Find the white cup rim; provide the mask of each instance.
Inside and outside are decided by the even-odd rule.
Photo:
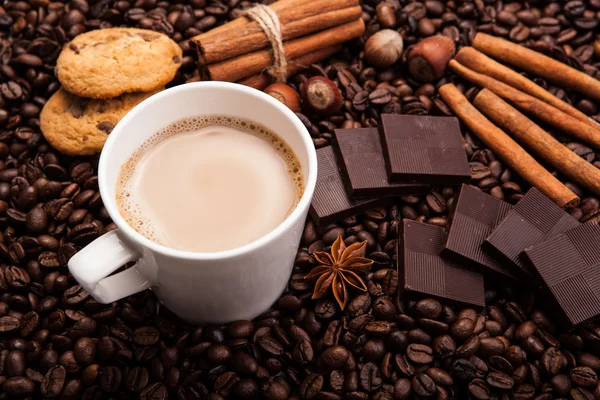
[[[99,190],[105,207],[120,232],[140,246],[161,254],[182,259],[205,261],[226,259],[252,252],[264,246],[291,228],[294,223],[301,217],[310,204],[316,184],[317,174],[317,162],[316,151],[309,133],[299,118],[288,108],[280,102],[264,92],[239,84],[224,82],[196,82],[179,85],[160,92],[146,99],[134,107],[115,127],[109,136],[100,155],[98,170]],[[306,149],[308,157],[308,174],[303,195],[295,208],[286,219],[270,232],[247,244],[233,249],[215,252],[194,252],[170,248],[151,241],[139,233],[128,224],[118,210],[115,199],[109,192],[107,178],[107,169],[112,167],[110,157],[111,150],[118,144],[119,136],[126,134],[128,123],[152,104],[159,102],[187,91],[202,90],[213,90],[226,89],[242,92],[247,95],[254,97],[259,101],[265,102],[288,118],[301,135],[302,143]]]

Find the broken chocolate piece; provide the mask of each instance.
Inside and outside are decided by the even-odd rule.
[[[388,175],[390,182],[430,184],[453,184],[468,183],[471,178],[471,174],[463,143],[458,120],[454,117],[438,117],[415,115],[382,114],[378,128],[381,139]]]
[[[516,278],[515,274],[492,254],[483,247],[485,240],[511,209],[510,204],[485,193],[470,185],[463,184],[455,198],[456,199],[451,210],[448,225],[448,231],[442,255],[462,262],[487,275],[502,278]]]
[[[361,128],[359,129],[338,129],[333,133],[337,144],[333,147],[338,157],[338,163],[341,169],[345,188],[350,197],[355,198],[391,196],[400,196],[426,193],[428,185],[389,183],[387,175],[379,136],[376,128]]]
[[[586,223],[527,249],[525,253],[531,263],[535,272],[545,284],[546,293],[557,307],[555,309],[562,318],[570,324],[575,325],[586,321],[600,314],[600,226],[592,223]]]
[[[530,274],[528,267],[523,261],[523,249],[534,245],[580,225],[580,223],[553,202],[536,188],[531,188],[512,209],[494,230],[486,241],[501,259],[509,264],[516,273],[523,272]]]
[[[436,226],[405,219],[399,227],[398,240],[398,271],[402,282],[401,287],[405,292],[422,294],[426,296],[432,296],[464,304],[475,306],[485,306],[484,279],[481,273],[462,266],[454,261],[445,259],[439,255],[444,243],[444,229]]]
[[[345,191],[335,155],[331,146],[327,146],[317,150],[318,173],[317,180],[312,202],[310,209],[310,213],[316,223],[325,224],[329,222],[342,219],[370,209],[386,205],[392,201],[391,198],[379,198],[364,200],[353,200],[348,197]]]

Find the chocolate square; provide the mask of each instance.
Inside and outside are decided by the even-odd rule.
[[[600,226],[592,223],[586,223],[558,235],[553,238],[537,244],[524,251],[535,271],[544,283],[547,289],[547,294],[551,296],[557,306],[556,311],[568,322],[574,326],[600,315]]]
[[[387,114],[382,114],[378,129],[381,139],[386,166],[390,182],[432,184],[455,184],[468,183],[471,178],[471,174],[463,143],[458,120],[454,117],[440,117]]]
[[[401,281],[401,288],[406,292],[431,296],[473,306],[484,306],[485,302],[483,274],[465,267],[452,260],[444,259],[439,255],[444,243],[444,229],[436,226],[405,219],[399,227],[398,238],[398,270]]]
[[[507,278],[516,279],[515,274],[494,256],[482,247],[486,239],[511,209],[510,204],[485,193],[470,185],[463,184],[455,197],[456,199],[451,210],[448,225],[448,231],[442,255],[463,262],[467,265],[475,268],[485,274],[500,278]]]
[[[331,146],[327,146],[317,150],[317,158],[318,166],[317,181],[310,209],[310,214],[316,223],[321,224],[326,224],[333,221],[342,219],[365,211],[369,209],[387,205],[392,200],[389,198],[379,198],[359,200],[353,200],[349,198],[345,191],[340,171],[337,162],[336,157]]]
[[[337,129],[334,133],[335,143],[333,147],[338,157],[338,163],[342,172],[342,177],[346,191],[351,198],[356,198],[390,196],[400,196],[427,193],[428,185],[393,183],[389,183],[378,132],[376,128],[361,128],[359,129]]]
[[[524,249],[571,229],[577,227],[581,224],[537,189],[532,187],[512,209],[486,240],[486,244],[490,245],[504,261],[508,262],[516,273],[523,272],[530,274],[529,268],[522,258]]]

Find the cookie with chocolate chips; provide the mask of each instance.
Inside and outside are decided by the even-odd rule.
[[[164,86],[173,79],[182,62],[182,51],[178,44],[162,33],[142,29],[128,28],[108,28],[110,29],[95,30],[79,35],[64,47],[58,58],[56,66],[56,74],[63,87],[68,91],[81,97],[98,98],[112,98],[124,93],[152,91]]]
[[[101,151],[105,142],[112,130],[124,115],[140,102],[161,90],[161,89],[145,93],[128,93],[112,99],[92,99],[80,97],[72,94],[63,89],[59,89],[46,103],[40,115],[40,127],[47,141],[55,148],[63,153],[74,156],[90,155]]]

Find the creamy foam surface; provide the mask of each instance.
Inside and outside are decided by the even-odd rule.
[[[290,148],[277,136],[262,126],[246,120],[221,116],[187,118],[163,129],[144,143],[122,167],[117,185],[117,203],[120,212],[131,226],[148,239],[171,248],[197,252],[213,252],[237,248],[260,238],[278,226],[296,206],[303,192],[303,177],[299,163]]]

